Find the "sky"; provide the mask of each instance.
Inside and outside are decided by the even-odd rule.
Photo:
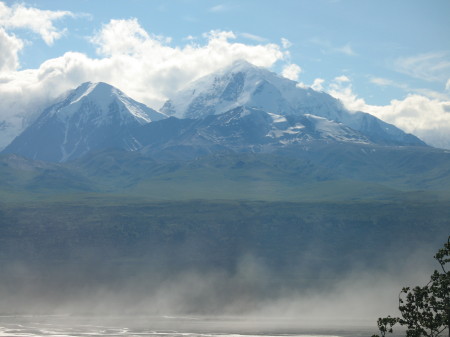
[[[368,112],[422,139],[432,146],[450,149],[450,19],[450,0],[229,0],[66,0],[0,1],[0,149],[5,146],[39,115],[42,110],[67,91],[86,81],[104,81],[117,87],[133,98],[159,110],[166,99],[189,82],[228,65],[238,59],[244,59],[256,65],[266,67],[285,77],[299,82],[298,86],[326,92],[341,100],[349,110]]]

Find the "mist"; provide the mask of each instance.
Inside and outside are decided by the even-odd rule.
[[[425,284],[434,267],[429,248],[411,253],[408,260],[393,259],[382,268],[360,265],[343,274],[328,270],[310,271],[299,269],[278,273],[261,259],[251,255],[241,256],[233,268],[207,267],[197,268],[191,267],[174,269],[170,266],[149,260],[140,261],[136,264],[121,265],[110,261],[96,261],[89,265],[73,263],[49,265],[31,265],[19,262],[9,263],[2,271],[0,291],[0,314],[75,315],[94,317],[120,316],[127,317],[158,316],[181,317],[233,317],[243,324],[254,319],[287,320],[291,319],[304,326],[375,325],[377,317],[397,314],[397,298],[402,286]]]
[[[448,208],[433,204],[383,203],[328,204],[318,203],[284,203],[237,201],[139,202],[119,203],[37,203],[4,205],[0,210],[0,326],[13,326],[10,330],[25,332],[19,325],[28,327],[32,337],[45,335],[38,326],[48,325],[80,328],[71,335],[85,334],[84,325],[137,329],[135,334],[151,331],[205,332],[247,334],[295,334],[351,336],[371,335],[377,333],[376,318],[398,314],[398,294],[403,286],[426,285],[433,270],[438,268],[433,256],[445,241],[448,230]],[[100,331],[93,328],[89,333],[99,335]],[[107,335],[121,335],[121,329]],[[65,329],[55,335],[68,335]]]

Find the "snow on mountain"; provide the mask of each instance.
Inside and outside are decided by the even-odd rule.
[[[113,147],[129,150],[137,150],[140,146],[133,135],[133,130],[142,125],[168,117],[148,107],[143,104],[135,101],[116,88],[106,83],[92,83],[88,82],[81,85],[67,94],[62,100],[44,110],[37,120],[12,142],[3,152],[8,153],[16,153],[34,159],[62,162],[74,159],[83,155],[90,151]]]
[[[367,144],[372,143],[364,135],[342,124],[309,114],[301,115],[283,115],[267,112],[259,109],[247,107],[239,107],[222,114],[205,118],[201,128],[203,137],[210,136],[213,140],[223,139],[222,145],[226,145],[230,138],[235,138],[235,145],[242,144],[246,145],[251,143],[253,147],[260,145],[281,146],[296,144],[302,144],[309,141],[331,141],[361,143]]]
[[[195,119],[182,119],[170,118],[160,122],[147,125],[140,130],[138,138],[140,143],[144,145],[142,152],[154,154],[171,148],[172,154],[186,156],[191,153],[193,157],[217,151],[248,152],[272,152],[282,148],[293,146],[308,144],[312,142],[334,143],[373,144],[369,139],[362,134],[342,124],[312,115],[281,115],[254,108],[241,106],[218,115],[209,115],[203,118]]]
[[[317,115],[325,114],[329,110],[339,111],[343,109],[341,103],[330,96],[310,89],[299,89],[295,81],[291,81],[263,68],[255,66],[243,60],[240,60],[221,70],[191,83],[164,104],[160,111],[179,118],[197,118],[212,114],[219,114],[244,105],[282,114],[291,114],[300,112],[307,113],[313,113]]]
[[[409,135],[394,126],[384,122],[369,114],[362,112],[350,112],[346,110],[340,101],[325,93],[299,87],[297,82],[282,77],[264,68],[255,66],[245,61],[241,60],[217,72],[199,79],[189,84],[165,103],[161,109],[165,114],[182,118],[200,118],[212,114],[220,114],[240,106],[248,106],[281,115],[313,115],[344,124],[357,131],[361,132],[374,142],[387,145],[406,145],[421,146],[426,145],[415,136]]]
[[[129,151],[157,152],[166,147],[190,148],[195,155],[225,149],[236,151],[271,151],[278,148],[312,141],[403,146],[426,146],[419,139],[369,114],[361,112],[348,112],[338,100],[325,93],[297,87],[297,83],[244,61],[238,61],[223,70],[200,79],[190,84],[164,105],[161,113],[133,100],[117,89],[105,83],[84,83],[69,93],[55,104],[45,109],[35,122],[5,148],[4,153],[14,153],[33,159],[57,162],[64,162],[78,158],[90,152],[113,148]],[[167,119],[168,114],[181,119],[171,118]]]
[[[132,123],[136,121],[141,124],[165,118],[164,115],[149,108],[143,104],[133,100],[118,89],[106,83],[100,82],[96,83],[86,82],[81,85],[77,88],[69,93],[64,101],[56,104],[50,112],[51,115],[56,115],[60,120],[65,122],[73,118],[74,114],[79,114],[80,110],[87,111],[91,109],[90,113],[96,110],[95,122],[99,125],[109,123],[112,117],[118,117],[123,124]],[[117,104],[116,111],[112,112],[115,108]]]

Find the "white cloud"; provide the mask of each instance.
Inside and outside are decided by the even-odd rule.
[[[0,148],[4,147],[23,127],[30,118],[64,92],[86,81],[105,81],[119,88],[135,99],[155,108],[159,108],[164,101],[184,84],[225,66],[238,59],[244,59],[258,66],[270,67],[277,61],[286,59],[288,51],[282,50],[280,45],[268,43],[246,44],[235,41],[236,35],[229,31],[212,31],[206,34],[194,44],[188,40],[184,46],[169,46],[167,38],[150,35],[144,30],[136,19],[114,20],[104,26],[90,40],[97,46],[98,58],[91,58],[81,53],[69,52],[57,58],[47,60],[37,69],[7,72],[0,72],[0,124],[7,125],[9,132],[0,132]],[[13,58],[9,63],[14,65],[17,60]]]
[[[353,91],[352,86],[350,80],[347,76],[343,75],[335,78],[329,85],[327,89],[328,93],[338,99],[341,100],[345,107],[351,111],[367,111],[363,109],[367,106],[363,98],[358,98]]]
[[[413,89],[409,89],[409,93],[414,94],[418,94],[427,97],[431,99],[443,100],[447,100],[449,99],[449,95],[442,92],[437,92],[439,91],[432,90],[425,88],[417,88]]]
[[[450,100],[442,101],[415,94],[407,96],[404,100],[392,100],[388,106],[372,107],[369,111],[378,117],[401,128],[406,132],[414,134],[429,144],[437,147],[450,149]]]
[[[411,94],[402,100],[392,100],[389,105],[384,105],[380,106],[367,104],[364,99],[359,97],[355,94],[349,81],[335,81],[330,84],[328,92],[333,96],[341,100],[346,107],[353,111],[362,111],[370,113],[387,122],[393,124],[408,133],[412,133],[420,138],[430,145],[437,147],[450,149],[450,99],[439,99],[427,97],[419,94]]]
[[[211,40],[212,39],[216,40],[225,41],[231,39],[236,39],[236,35],[231,31],[213,30],[211,31],[203,34],[203,37],[207,38]]]
[[[352,48],[350,44],[346,44],[346,45],[339,47],[334,48],[334,51],[340,53],[350,56],[355,56],[357,55]]]
[[[448,79],[445,87],[445,90],[450,92],[450,79]]]
[[[432,53],[426,53],[408,57],[404,57],[397,59],[394,63],[395,70],[406,75],[416,78],[432,82],[432,81],[443,82],[447,81],[450,76],[450,63],[449,54],[444,52],[434,52]]]
[[[395,82],[389,79],[376,77],[374,77],[370,79],[370,82],[377,85],[382,86],[398,86]]]
[[[289,64],[285,66],[284,67],[282,71],[282,76],[289,79],[294,81],[298,81],[299,77],[299,75],[301,72],[301,68],[296,64]]]
[[[334,79],[335,82],[342,83],[350,82],[350,80],[347,76],[343,75],[336,77]]]
[[[339,54],[343,54],[349,56],[357,56],[357,54],[353,49],[349,43],[339,47],[336,46],[328,40],[316,37],[310,39],[310,42],[322,48],[322,53],[327,54],[334,54],[338,53]]]
[[[110,63],[111,70],[105,73],[110,83],[118,86],[135,98],[157,108],[171,94],[187,82],[216,70],[238,59],[245,59],[256,65],[268,67],[278,60],[283,59],[285,54],[281,51],[279,46],[274,44],[262,44],[250,45],[230,41],[236,39],[236,35],[230,31],[212,31],[203,35],[206,40],[206,44],[190,44],[174,47],[167,45],[164,37],[152,36],[143,30],[136,19],[130,20],[114,20],[105,26],[92,40],[98,47],[99,54],[106,57],[101,61]]]
[[[249,33],[245,33],[245,32],[243,33],[239,33],[239,36],[241,36],[245,38],[259,42],[264,42],[268,40],[263,37]]]
[[[379,86],[388,87],[388,86],[398,88],[410,94],[419,94],[427,97],[433,99],[444,100],[448,100],[448,95],[444,93],[424,88],[412,88],[405,83],[401,83],[384,78],[379,78],[375,77],[370,79],[370,82]]]
[[[160,45],[160,42],[150,37],[148,33],[141,27],[136,19],[131,19],[127,20],[112,20],[101,29],[96,35],[91,38],[91,42],[98,46],[97,53],[103,56],[122,55],[132,55],[138,53],[144,49],[144,44],[148,44],[151,43]]]
[[[291,46],[292,48],[292,43],[287,39],[285,38],[281,38],[282,47],[286,49],[290,48]]]
[[[53,21],[60,19],[67,16],[74,16],[70,11],[58,11],[42,10],[35,8],[27,7],[22,4],[16,4],[9,8],[4,2],[0,2],[0,26],[9,29],[23,28],[28,29],[40,35],[47,45],[51,45],[55,40],[60,38],[64,34],[65,30],[59,30],[54,26]]]
[[[214,12],[214,13],[218,12],[222,12],[227,10],[229,8],[223,4],[219,4],[215,6],[214,6],[209,9],[210,12]]]
[[[325,90],[323,84],[325,81],[324,79],[320,78],[316,78],[311,85],[306,84],[302,82],[297,83],[297,85],[295,85],[299,88],[306,89],[312,89],[316,91],[323,91]]]
[[[324,88],[322,84],[326,81],[325,80],[320,78],[316,78],[311,86],[312,89],[316,91],[324,91]]]
[[[8,34],[4,29],[0,27],[0,72],[11,71],[16,70],[19,65],[19,61],[18,54],[20,50],[22,50],[24,44],[20,39],[13,35]]]

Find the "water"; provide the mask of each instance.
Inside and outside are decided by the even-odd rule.
[[[33,337],[60,337],[89,336],[158,337],[276,337],[282,336],[303,337],[347,337],[372,336],[376,331],[373,326],[347,325],[325,327],[321,324],[310,321],[304,321],[289,319],[258,319],[187,317],[93,317],[67,316],[42,316],[0,316],[0,336],[16,337],[20,336]]]

